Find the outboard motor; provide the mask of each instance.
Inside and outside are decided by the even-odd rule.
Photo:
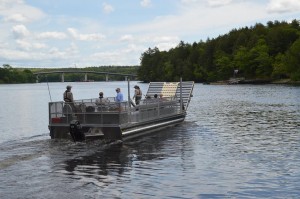
[[[84,141],[85,139],[85,135],[83,131],[82,130],[82,126],[81,126],[79,121],[77,120],[72,120],[70,123],[70,134],[74,142],[79,141]]]

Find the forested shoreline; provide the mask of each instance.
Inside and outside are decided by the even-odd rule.
[[[35,82],[35,77],[30,69],[20,69],[14,68],[8,64],[3,64],[2,68],[1,66],[0,69],[0,84],[4,84],[19,83],[31,83]]]
[[[251,27],[247,27],[231,30],[228,34],[222,35],[214,39],[209,39],[205,42],[202,41],[191,44],[181,41],[176,47],[166,51],[161,51],[157,48],[149,49],[141,55],[141,67],[139,68],[138,75],[140,79],[146,82],[153,81],[177,81],[181,77],[185,80],[193,80],[197,82],[213,82],[223,80],[227,80],[233,76],[248,79],[273,80],[288,79],[295,81],[300,81],[300,31],[299,20],[293,20],[292,23],[275,21],[270,21],[265,25],[259,23]]]
[[[80,68],[29,68],[25,69],[19,68],[14,68],[8,64],[4,64],[0,69],[0,83],[32,83],[36,81],[35,72],[64,71],[88,71],[118,73],[131,74],[137,74],[139,80],[144,82],[157,81],[178,81],[181,76],[185,81],[206,82],[213,82],[227,80],[233,77],[264,81],[278,81],[286,79],[296,82],[300,82],[300,21],[295,19],[291,22],[280,21],[269,22],[265,25],[258,23],[251,27],[246,27],[232,30],[228,33],[213,39],[208,38],[205,42],[201,40],[192,44],[186,43],[182,41],[175,47],[167,51],[161,51],[156,47],[150,48],[141,55],[140,61],[140,66],[104,66]],[[59,74],[49,74],[38,77],[40,82],[57,82],[61,81]],[[71,73],[65,75],[65,81],[83,81],[85,77],[81,74]],[[98,81],[105,81],[105,75],[89,74],[89,80]],[[122,76],[111,76],[109,80],[123,80]]]

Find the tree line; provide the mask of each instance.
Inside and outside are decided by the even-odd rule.
[[[265,25],[258,23],[251,27],[246,27],[232,30],[228,33],[213,39],[207,39],[206,42],[202,41],[191,44],[181,41],[176,47],[166,51],[160,51],[157,47],[150,48],[141,55],[141,65],[138,71],[139,79],[146,82],[153,81],[177,81],[181,77],[185,80],[193,80],[197,82],[210,82],[222,80],[227,80],[235,75],[249,79],[262,79],[275,80],[287,78],[296,81],[300,81],[300,28],[299,21],[296,19],[289,23],[284,21],[270,21]]]
[[[35,78],[31,70],[27,69],[18,69],[14,68],[8,64],[4,64],[1,68],[0,66],[0,84],[17,83],[31,83],[35,82]]]

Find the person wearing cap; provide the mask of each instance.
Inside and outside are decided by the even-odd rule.
[[[68,85],[66,88],[66,90],[63,95],[63,98],[65,102],[70,103],[74,103],[73,95],[71,91],[72,86]]]
[[[116,102],[122,102],[123,100],[123,94],[121,92],[120,88],[117,88],[116,90],[117,94],[116,98]]]
[[[106,97],[105,99],[104,96],[103,92],[99,92],[99,98],[96,99],[96,105],[104,105],[108,103],[109,103],[109,101]]]
[[[140,101],[142,97],[142,92],[140,88],[138,87],[140,86],[135,85],[134,87],[135,89],[133,99],[135,99],[135,104],[138,105],[140,104]]]

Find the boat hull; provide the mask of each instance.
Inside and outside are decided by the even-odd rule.
[[[172,127],[179,124],[183,122],[185,118],[185,113],[180,114],[158,119],[154,119],[150,121],[130,125],[125,127],[120,126],[102,127],[97,127],[85,125],[80,125],[77,130],[84,134],[84,140],[126,140],[141,136],[155,132],[167,128]],[[54,139],[74,139],[72,136],[70,126],[49,126],[51,138]]]

